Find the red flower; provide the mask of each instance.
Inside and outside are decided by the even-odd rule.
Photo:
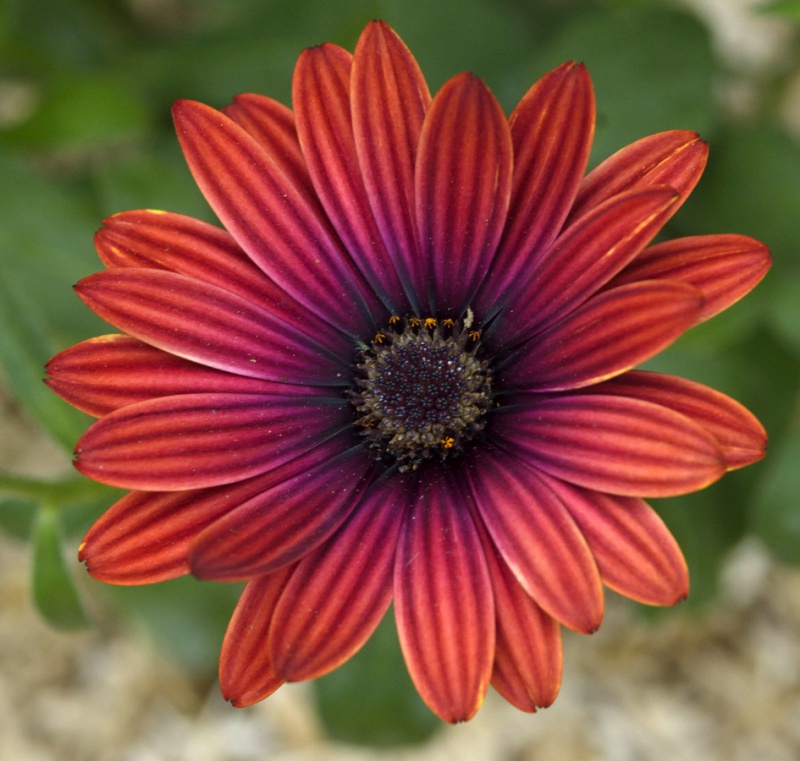
[[[236,706],[258,702],[285,681],[319,677],[351,657],[369,637],[393,600],[404,657],[420,694],[434,712],[451,723],[474,716],[490,683],[513,704],[530,712],[555,700],[561,675],[561,625],[587,634],[601,625],[604,585],[646,604],[671,605],[688,595],[687,568],[673,537],[643,499],[695,491],[764,455],[765,433],[752,414],[722,394],[690,381],[631,369],[748,292],[770,267],[767,249],[738,234],[695,237],[648,245],[696,184],[706,161],[706,146],[693,132],[665,132],[631,144],[584,177],[593,132],[594,99],[585,67],[568,62],[537,81],[508,119],[484,84],[469,73],[453,77],[432,99],[415,60],[392,30],[378,21],[365,28],[353,56],[330,43],[303,52],[295,69],[292,111],[266,97],[243,94],[221,112],[195,102],[178,102],[173,113],[190,171],[226,229],[167,212],[137,211],[111,216],[95,237],[106,270],[80,281],[76,291],[88,306],[122,332],[78,343],[48,363],[49,385],[68,402],[98,417],[76,446],[76,468],[93,479],[131,490],[90,529],[79,553],[94,577],[114,584],[145,584],[191,573],[203,579],[249,581],[228,629],[219,666],[223,692]]]

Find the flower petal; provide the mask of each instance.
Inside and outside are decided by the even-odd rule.
[[[693,287],[670,281],[647,281],[623,286],[598,294],[578,309],[520,348],[507,367],[498,374],[504,388],[522,388],[526,390],[549,391],[580,388],[613,377],[645,361],[664,349],[694,324],[702,306],[702,295]]]
[[[372,477],[373,462],[360,446],[344,450],[351,438],[348,431],[338,437],[327,441],[288,464],[282,479],[252,499],[231,511],[199,535],[191,547],[190,562],[192,573],[200,578],[224,581],[238,581],[271,572],[306,555],[325,540],[343,523],[359,502]]]
[[[416,205],[420,258],[414,265],[416,289],[421,301],[428,304],[432,315],[459,317],[468,306],[486,275],[504,227],[510,198],[513,151],[509,127],[501,108],[484,83],[468,72],[450,79],[436,95],[426,116],[421,135],[415,173]]]
[[[492,432],[495,439],[506,449],[553,476],[587,488],[625,496],[660,497],[688,493],[708,486],[725,473],[725,461],[718,443],[702,426],[680,413],[643,400],[608,395],[566,394],[505,406],[494,413]]]
[[[390,313],[401,314],[408,311],[408,303],[393,262],[384,245],[369,204],[357,157],[350,108],[350,75],[352,55],[331,43],[304,50],[298,60],[293,78],[293,100],[300,143],[316,193],[342,241],[369,283],[381,297]]]
[[[568,225],[594,207],[615,195],[634,188],[653,185],[669,185],[681,196],[671,210],[674,214],[693,190],[704,170],[708,155],[708,146],[695,132],[675,130],[651,135],[626,146],[601,163],[586,176],[580,187],[568,220]]]
[[[415,502],[403,525],[398,544],[394,581],[395,610],[401,647],[412,679],[424,702],[443,720],[453,723],[470,719],[481,706],[490,679],[495,643],[494,603],[486,561],[477,530],[459,492],[455,477],[449,472],[434,475],[421,485]]]
[[[123,488],[170,491],[205,487],[236,482],[274,469],[310,449],[348,424],[352,417],[347,401],[296,399],[290,396],[243,394],[186,394],[180,396],[164,397],[128,405],[95,422],[80,439],[75,448],[75,467],[84,474],[98,481]]]
[[[273,382],[237,375],[203,366],[162,351],[129,336],[121,334],[111,334],[97,337],[78,343],[54,356],[46,365],[47,385],[56,393],[75,407],[96,417],[101,417],[123,406],[159,397],[196,393],[251,394],[271,394],[301,396],[326,396],[331,393],[329,389]]]
[[[578,525],[594,556],[604,583],[619,593],[642,603],[654,605],[674,605],[687,597],[689,590],[688,568],[678,544],[655,511],[641,499],[616,496],[585,490],[545,476],[545,481],[561,499]]]
[[[765,455],[767,439],[766,431],[756,417],[740,404],[726,395],[701,384],[673,376],[643,371],[632,371],[587,390],[603,394],[610,394],[649,401],[679,412],[704,427],[719,442],[728,469],[740,468],[757,461]]]
[[[701,291],[705,299],[704,307],[697,321],[706,320],[727,308],[744,296],[760,282],[771,266],[771,257],[765,245],[749,237],[731,234],[686,237],[659,243],[643,250],[634,260],[623,269],[611,283],[609,287],[647,279],[668,279],[687,283]]]
[[[289,183],[300,190],[308,197],[313,197],[313,188],[298,140],[294,114],[288,107],[266,96],[248,93],[235,96],[233,103],[223,108],[222,112],[242,127],[267,150],[278,171],[284,175]]]
[[[472,492],[484,523],[496,548],[526,592],[552,617],[566,626],[579,632],[590,633],[598,628],[602,619],[604,606],[601,580],[595,562],[583,537],[569,513],[553,491],[523,461],[486,449],[467,471]]]
[[[212,108],[192,101],[180,101],[172,108],[176,129],[188,164],[199,187],[219,218],[238,243],[269,277],[310,310],[333,325],[351,334],[362,335],[375,325],[371,315],[381,310],[379,305],[332,233],[315,198],[309,198],[305,188],[295,186],[293,175],[285,172],[278,161],[235,122]]]
[[[353,60],[350,90],[355,145],[366,191],[380,233],[410,298],[414,299],[411,271],[414,262],[418,261],[414,193],[414,169],[423,121],[431,100],[427,85],[418,65],[406,46],[387,24],[377,21],[367,25],[358,42]],[[420,304],[412,302],[412,308],[420,313]]]
[[[560,625],[545,613],[525,591],[491,542],[484,534],[484,548],[494,593],[497,625],[495,658],[491,684],[502,696],[520,710],[534,712],[539,708],[551,705],[560,690],[563,661],[563,652]]]
[[[595,105],[591,80],[585,65],[568,62],[548,73],[532,86],[519,103],[509,119],[514,153],[513,183],[507,225],[494,262],[476,303],[476,311],[488,315],[517,291],[521,277],[526,277],[532,262],[549,247],[562,227],[584,175],[594,133]]]
[[[234,484],[214,488],[174,492],[130,492],[119,500],[93,524],[80,546],[79,557],[93,577],[104,582],[121,585],[137,585],[154,583],[189,574],[188,552],[190,544],[202,531],[228,512],[273,485],[278,476],[269,473]]]
[[[395,476],[375,485],[339,530],[321,547],[302,559],[276,608],[269,633],[269,645],[275,670],[290,682],[317,678],[339,666],[361,648],[381,621],[392,600],[392,578],[398,532],[407,511],[411,492],[407,483]]]
[[[668,188],[660,187],[635,190],[615,197],[591,211],[565,232],[546,253],[540,255],[524,275],[524,289],[520,287],[518,295],[489,330],[492,340],[502,346],[517,342],[551,325],[590,297],[637,255],[662,226],[676,200],[675,192]]]
[[[278,316],[229,291],[180,274],[160,270],[142,269],[115,269],[97,273],[82,280],[74,287],[80,298],[99,316],[130,335],[167,352],[208,366],[246,376],[282,382],[316,385],[341,385],[346,358],[329,351],[308,334],[282,322]]]
[[[277,675],[272,663],[267,642],[267,635],[275,606],[295,567],[292,565],[250,581],[241,596],[227,628],[220,655],[219,672],[220,685],[223,696],[236,707],[245,707],[260,701],[277,690],[286,681]]]

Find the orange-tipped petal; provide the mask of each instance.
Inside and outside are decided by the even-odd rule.
[[[507,121],[499,104],[483,82],[466,72],[449,80],[435,96],[423,125],[415,171],[416,210],[420,258],[414,268],[418,293],[435,315],[457,317],[466,309],[486,275],[504,227],[510,198],[513,148]]]
[[[609,285],[613,287],[617,285],[650,279],[660,279],[680,281],[691,285],[703,293],[705,303],[697,322],[706,320],[727,308],[751,291],[766,274],[771,265],[770,253],[765,245],[751,238],[740,235],[709,235],[675,239],[656,244],[642,251]]]
[[[292,564],[266,576],[254,579],[248,583],[238,603],[228,626],[221,650],[219,669],[220,686],[223,696],[236,707],[249,706],[267,697],[280,687],[285,681],[275,672],[267,642],[267,636],[276,604],[295,568]]]
[[[518,459],[484,450],[474,460],[468,471],[471,490],[483,521],[498,551],[526,592],[552,617],[571,629],[586,633],[594,632],[600,625],[604,608],[602,586],[595,562],[580,531],[560,500],[532,469]]]
[[[655,185],[669,185],[680,195],[679,201],[672,208],[673,215],[692,191],[703,173],[708,156],[708,145],[693,131],[675,130],[655,134],[641,139],[623,148],[601,163],[586,176],[581,185],[569,217],[568,224],[580,217],[594,207],[613,196],[634,188]]]
[[[490,680],[495,642],[494,604],[491,583],[481,543],[475,526],[460,497],[455,478],[448,475],[441,478],[433,477],[422,482],[414,504],[405,521],[399,537],[394,580],[395,610],[401,647],[412,679],[422,698],[432,711],[445,721],[452,723],[469,720],[480,708]]]
[[[369,204],[359,164],[353,132],[350,98],[350,78],[352,55],[331,43],[304,50],[298,60],[293,78],[293,102],[299,139],[316,194],[344,245],[369,284],[393,313],[408,312],[408,303],[393,261],[383,242]]]
[[[616,496],[585,490],[545,476],[546,483],[558,494],[578,525],[594,556],[604,583],[616,592],[646,604],[667,606],[676,604],[687,597],[689,590],[688,569],[680,548],[663,522],[653,509],[641,499]]]
[[[704,427],[719,442],[728,469],[736,469],[760,460],[766,453],[767,435],[762,425],[750,411],[728,396],[701,384],[673,376],[643,371],[632,371],[588,390],[599,393],[612,394],[649,401],[677,411]]]
[[[573,393],[535,400],[507,406],[498,410],[492,431],[494,437],[507,450],[554,477],[591,489],[626,496],[673,496],[701,489],[720,478],[726,470],[725,458],[717,441],[705,428],[684,415],[656,404],[642,400],[608,395]]]

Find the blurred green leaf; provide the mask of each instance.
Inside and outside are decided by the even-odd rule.
[[[392,746],[418,743],[427,739],[441,726],[441,722],[423,703],[412,683],[405,666],[398,642],[394,617],[390,611],[365,646],[349,661],[333,672],[313,682],[315,698],[322,722],[329,736],[338,741],[375,746]]]
[[[36,606],[47,621],[58,628],[71,629],[85,627],[90,623],[83,608],[73,581],[64,561],[61,546],[59,515],[57,510],[46,506],[39,509],[34,527],[33,542],[33,595]]]
[[[568,59],[586,62],[596,89],[598,116],[592,159],[596,162],[636,139],[669,129],[691,129],[707,135],[715,122],[713,88],[715,63],[707,30],[691,15],[648,4],[610,9],[575,10],[562,30],[536,50],[531,59],[539,75]]]
[[[800,0],[772,0],[774,1],[758,8],[759,12],[785,16],[790,19],[800,22]]]
[[[5,533],[14,538],[26,540],[30,538],[37,510],[35,502],[12,497],[5,497],[0,494],[0,527]]]
[[[754,502],[752,514],[752,527],[779,559],[786,562],[796,563],[800,562],[800,477],[800,429],[795,428],[783,442],[779,451],[770,453]]]

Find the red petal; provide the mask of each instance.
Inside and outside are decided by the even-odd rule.
[[[595,296],[578,309],[520,348],[508,367],[498,375],[504,387],[543,391],[574,389],[596,383],[621,373],[645,361],[663,350],[694,324],[702,306],[702,296],[694,287],[671,281],[647,281],[618,287]]]
[[[384,245],[369,204],[357,157],[350,110],[350,73],[352,56],[347,52],[331,43],[304,50],[296,65],[293,83],[293,99],[300,142],[316,193],[342,241],[369,283],[381,295],[391,313],[400,314],[408,312],[408,304],[393,262]]]
[[[744,236],[731,234],[688,237],[660,243],[645,249],[616,277],[611,286],[648,279],[667,279],[688,283],[702,292],[705,299],[704,307],[697,321],[706,320],[722,311],[740,299],[758,284],[770,268],[771,260],[768,248],[758,241]]]
[[[595,558],[604,583],[621,594],[644,603],[654,605],[673,605],[687,597],[689,590],[688,570],[680,548],[661,519],[644,501],[635,498],[614,496],[580,489],[556,479],[546,478],[547,483],[561,498],[583,533]]]
[[[289,108],[266,96],[254,94],[236,95],[233,103],[223,108],[222,112],[242,127],[267,150],[278,171],[286,176],[288,182],[300,190],[308,197],[313,197],[313,188],[303,156],[296,131],[294,114]]]
[[[497,627],[495,659],[491,683],[502,696],[520,710],[534,712],[539,708],[549,706],[556,698],[560,688],[563,659],[561,632],[559,624],[544,612],[524,590],[489,540],[485,538],[484,545],[495,601]]]
[[[342,524],[357,505],[371,478],[373,463],[358,447],[343,452],[351,435],[347,431],[288,464],[283,478],[270,488],[230,512],[198,536],[191,548],[190,563],[192,573],[201,578],[223,581],[237,581],[268,573],[301,558],[323,542]]]
[[[267,635],[275,606],[295,567],[288,566],[273,573],[250,581],[241,596],[228,626],[220,655],[219,674],[221,690],[225,699],[237,707],[249,706],[265,698],[277,690],[285,681],[275,673],[267,643]]]
[[[311,311],[335,326],[357,335],[368,332],[372,324],[371,314],[380,308],[333,235],[315,198],[309,198],[304,187],[296,187],[293,175],[286,173],[278,161],[235,122],[212,108],[190,101],[180,101],[172,108],[177,130],[188,165],[204,195],[220,219],[246,253],[277,283]]]
[[[414,169],[423,121],[431,99],[426,83],[417,63],[400,38],[384,22],[376,21],[367,25],[358,42],[354,56],[351,77],[352,118],[356,150],[370,204],[383,240],[394,260],[407,292],[412,290],[410,269],[418,258],[416,221],[414,215]],[[413,303],[412,307],[419,312],[421,305]]]
[[[553,476],[584,487],[619,495],[653,497],[678,495],[703,488],[721,477],[725,471],[725,462],[719,444],[705,429],[686,416],[652,403],[636,399],[596,394],[562,394],[553,397],[504,407],[495,412],[492,432],[505,448]]]
[[[632,371],[588,390],[592,392],[635,398],[655,403],[679,412],[703,426],[721,445],[728,470],[746,466],[762,458],[765,454],[767,435],[762,425],[745,407],[729,397],[704,385],[672,376],[642,371]]]
[[[526,281],[530,265],[552,242],[562,227],[584,174],[593,138],[595,113],[594,95],[590,77],[584,65],[569,62],[548,73],[532,86],[522,99],[509,119],[514,152],[513,185],[506,229],[487,281],[482,288],[476,310],[486,314],[498,306],[498,299],[507,300],[517,291],[521,276]]]
[[[675,130],[652,135],[628,145],[601,163],[586,176],[580,188],[569,218],[569,224],[594,207],[613,196],[630,189],[653,185],[668,185],[680,194],[680,199],[671,209],[673,215],[692,191],[704,170],[708,155],[708,145],[694,132]]]
[[[290,682],[316,678],[336,668],[358,651],[374,631],[389,607],[392,596],[392,577],[398,533],[410,500],[410,488],[395,476],[386,481],[377,483],[344,524],[324,545],[301,561],[275,611],[270,631],[270,648],[276,671]]]
[[[427,301],[433,314],[459,316],[468,306],[486,275],[505,223],[510,197],[513,147],[507,121],[499,105],[483,82],[469,74],[462,74],[448,81],[434,98],[423,125],[415,172],[416,210],[421,257],[414,265],[416,290],[422,301]]]
[[[603,596],[601,580],[595,562],[583,537],[566,509],[550,488],[524,463],[505,454],[498,456],[485,449],[472,468],[468,470],[470,485],[484,523],[498,551],[524,589],[550,616],[572,629],[589,634],[599,627],[603,614]]]
[[[350,352],[343,355],[328,352],[310,335],[282,322],[279,317],[231,292],[186,276],[161,270],[141,269],[116,269],[94,274],[80,281],[75,288],[79,296],[96,314],[125,332],[164,351],[208,366],[246,376],[282,382],[318,385],[340,385],[343,366],[336,357],[341,357],[346,366]]]
[[[554,323],[591,296],[637,255],[659,230],[677,198],[672,190],[661,187],[636,190],[616,197],[593,210],[565,232],[547,252],[541,255],[524,275],[524,290],[520,289],[518,296],[491,329],[492,339],[504,345],[516,341]]]
[[[123,406],[159,397],[194,393],[253,394],[276,394],[290,396],[312,396],[327,395],[331,392],[313,387],[278,383],[232,374],[199,365],[157,349],[129,336],[118,334],[111,334],[88,339],[57,354],[46,365],[47,385],[57,394],[79,409],[96,417],[101,417]]]
[[[98,481],[123,488],[172,491],[233,483],[271,470],[300,455],[348,424],[352,417],[347,401],[298,399],[288,396],[244,394],[186,394],[179,396],[158,398],[126,406],[95,422],[77,443],[75,467],[81,472]]]
[[[494,607],[491,584],[484,554],[478,534],[453,477],[438,473],[422,485],[412,510],[405,521],[398,544],[394,581],[396,617],[401,647],[413,681],[426,704],[443,720],[453,723],[467,720],[475,714],[482,703],[490,678],[495,645]]]
[[[102,515],[90,529],[80,547],[79,559],[86,563],[89,573],[98,580],[118,585],[139,585],[159,582],[189,573],[188,557],[189,545],[194,538],[226,513],[260,493],[274,484],[276,476],[271,473],[235,484],[215,488],[177,492],[132,492],[123,497]]]

